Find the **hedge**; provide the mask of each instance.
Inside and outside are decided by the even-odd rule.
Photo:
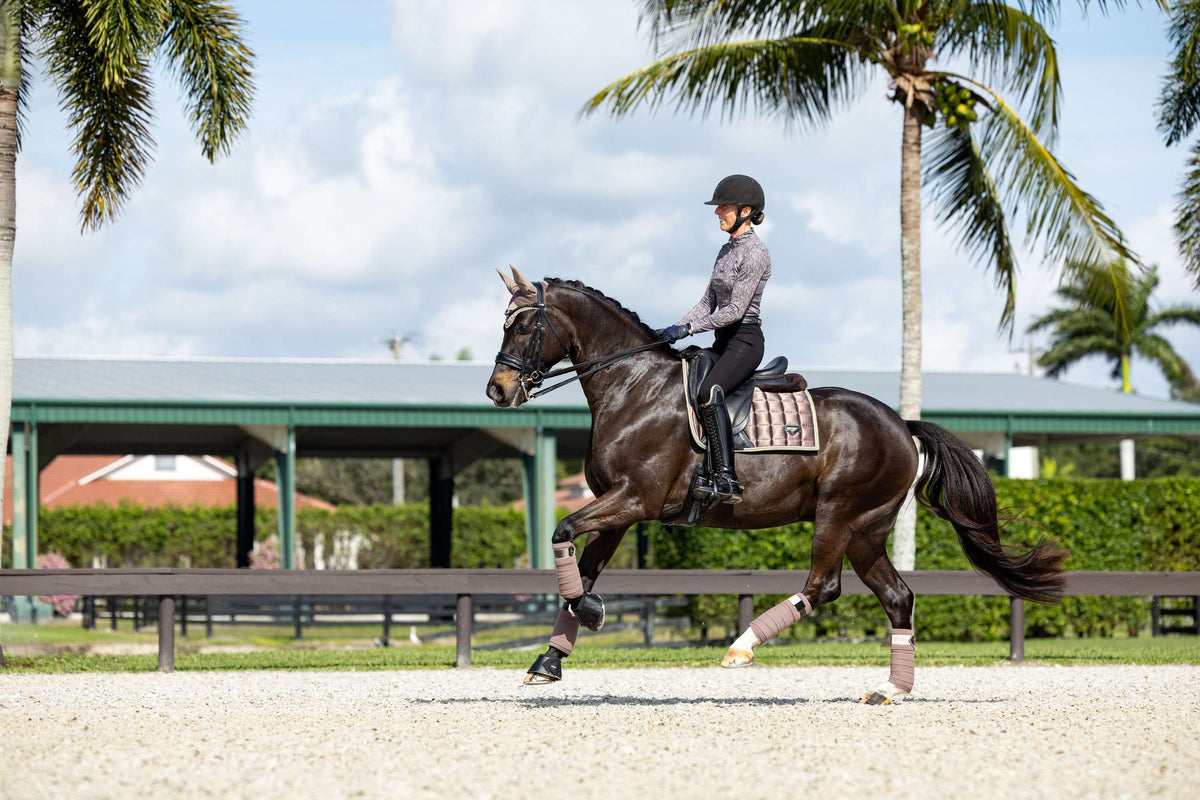
[[[1021,519],[1006,526],[1006,541],[1029,542],[1044,534],[1054,536],[1071,554],[1068,570],[1200,570],[1200,481],[1193,479],[1036,481],[996,479],[1000,506]],[[43,510],[39,518],[39,550],[60,552],[75,566],[89,566],[95,558],[110,567],[163,566],[234,567],[237,518],[233,507],[144,509],[124,504],[116,508],[100,506]],[[342,507],[336,512],[302,508],[297,513],[298,564],[312,568],[320,555],[325,567],[412,568],[428,567],[428,511],[424,503],[399,506]],[[651,567],[672,568],[807,569],[813,528],[808,522],[752,532],[652,525],[648,525]],[[451,566],[463,568],[508,568],[527,565],[523,511],[492,507],[455,508]],[[1110,635],[1118,631],[1135,633],[1147,624],[1150,604],[1144,598],[1066,598],[1060,607],[1026,605],[1029,635]],[[922,638],[949,640],[995,640],[1008,636],[1007,598],[918,597],[915,623]],[[886,618],[874,597],[846,597],[815,612],[790,633],[795,637],[873,635],[886,629]],[[917,527],[917,569],[968,569],[952,527],[922,510]],[[736,619],[736,597],[705,596],[691,599],[688,611],[696,625],[732,628]],[[636,537],[629,534],[609,566],[633,567]],[[277,528],[275,509],[256,510],[260,538],[268,538]],[[762,611],[780,598],[756,597],[756,610]],[[11,533],[6,528],[4,558],[9,564]]]
[[[1072,554],[1065,565],[1072,570],[1200,570],[1200,480],[1168,479],[1146,481],[1090,480],[1042,481],[995,479],[1001,514],[1019,519],[1006,524],[1003,535],[1007,542],[1029,543],[1042,536],[1052,536]],[[672,568],[807,569],[810,565],[812,523],[754,531],[652,527],[651,547],[656,567]],[[1149,621],[1149,601],[1143,598],[1068,597],[1060,606],[1026,605],[1027,629],[1030,636],[1111,635],[1119,630],[1134,635]],[[914,618],[919,635],[927,639],[980,641],[1005,638],[1008,633],[1008,600],[1003,597],[918,597]],[[845,597],[812,613],[791,635],[874,635],[886,629],[886,616],[874,597]],[[969,569],[952,527],[921,508],[918,514],[916,569]],[[689,612],[697,623],[732,628],[736,619],[736,598],[705,595],[691,600]],[[763,611],[781,598],[756,596],[755,612]]]

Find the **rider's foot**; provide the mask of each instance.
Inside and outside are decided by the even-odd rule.
[[[705,476],[705,480],[697,484],[692,491],[693,497],[702,502],[714,505],[718,503],[735,504],[740,503],[742,499],[742,488],[735,474],[731,472],[720,472],[711,476]]]

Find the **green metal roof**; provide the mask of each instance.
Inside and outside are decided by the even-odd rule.
[[[13,421],[44,424],[117,426],[110,433],[149,427],[161,431],[174,426],[290,425],[310,431],[300,437],[313,443],[316,429],[420,429],[426,431],[544,426],[565,432],[567,453],[583,446],[591,418],[577,383],[519,409],[496,409],[483,394],[492,365],[454,362],[334,361],[175,359],[17,358],[14,365]],[[1200,435],[1200,405],[1156,399],[1018,374],[932,373],[923,375],[924,417],[956,431],[1011,433],[1017,441],[1047,436]],[[897,372],[800,369],[812,386],[842,386],[863,392],[897,407],[899,382]],[[382,453],[396,441],[349,442],[351,450],[375,445]],[[329,431],[326,449],[335,447],[335,436]]]

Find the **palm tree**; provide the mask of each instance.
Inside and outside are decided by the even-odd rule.
[[[1073,274],[1078,265],[1111,263],[1115,259],[1136,260],[1113,221],[1053,155],[1061,92],[1055,45],[1041,22],[1056,15],[1059,3],[1032,1],[1015,7],[993,0],[889,0],[808,2],[768,0],[642,0],[642,19],[657,46],[679,50],[632,72],[598,92],[583,108],[585,115],[603,108],[620,117],[643,105],[655,110],[672,98],[677,109],[708,114],[716,106],[731,118],[752,106],[801,128],[823,124],[838,109],[856,101],[875,73],[890,79],[891,100],[904,108],[901,134],[900,249],[903,315],[900,414],[907,419],[919,419],[921,404],[921,334],[920,225],[922,185],[935,205],[938,221],[956,229],[960,247],[988,268],[1006,299],[999,326],[1011,334],[1015,307],[1016,252],[1009,233],[1009,220],[1021,212],[1027,242],[1042,244],[1048,262]],[[897,525],[895,548],[897,567],[913,568],[913,516]],[[932,68],[935,61],[963,64],[964,74]]]
[[[1200,0],[1171,3],[1170,35],[1174,46],[1174,53],[1159,101],[1159,129],[1169,146],[1179,144],[1192,134],[1200,121]],[[1196,141],[1192,147],[1177,209],[1175,228],[1176,239],[1186,268],[1200,280],[1200,141]]]
[[[1155,308],[1151,301],[1159,282],[1156,267],[1151,267],[1142,274],[1133,274],[1125,263],[1118,262],[1109,269],[1088,268],[1055,292],[1064,303],[1030,323],[1026,332],[1050,331],[1051,342],[1038,361],[1050,377],[1058,377],[1075,364],[1089,357],[1100,356],[1112,363],[1112,378],[1121,380],[1123,393],[1133,393],[1130,372],[1131,358],[1136,355],[1155,363],[1177,393],[1196,385],[1196,378],[1190,366],[1161,333],[1162,328],[1183,324],[1200,326],[1200,306],[1185,303]],[[1116,297],[1107,279],[1114,274],[1121,276],[1121,298]],[[1116,311],[1118,305],[1123,305],[1127,325],[1118,325]]]
[[[230,6],[218,0],[126,0],[120,3],[97,0],[0,0],[0,428],[6,437],[10,419],[12,373],[11,270],[16,227],[15,200],[16,160],[21,140],[26,93],[31,70],[40,64],[56,89],[74,135],[75,164],[72,177],[81,200],[82,229],[95,229],[113,218],[141,180],[152,157],[152,65],[157,57],[168,66],[182,87],[193,128],[204,156],[211,161],[227,150],[248,119],[253,92],[251,73],[253,54],[243,41],[241,19]]]

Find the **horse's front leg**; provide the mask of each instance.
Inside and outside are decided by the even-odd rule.
[[[571,654],[581,626],[577,613],[564,602],[559,611],[549,643],[548,650],[537,658],[529,670],[524,682],[531,685],[550,683],[560,680],[562,676],[562,660]],[[581,582],[586,592],[590,592],[597,578],[610,559],[620,543],[627,528],[617,528],[604,531],[590,533],[577,569],[581,574]]]
[[[551,537],[560,594],[569,608],[583,625],[594,631],[599,630],[604,620],[604,606],[601,598],[584,588],[581,572],[575,557],[574,541],[581,533],[607,531],[618,529],[623,531],[635,522],[647,519],[646,499],[626,487],[615,487],[583,508],[560,521]]]
[[[612,555],[629,526],[648,517],[644,498],[614,488],[583,508],[560,521],[552,537],[559,591],[564,603],[558,615],[548,651],[537,659],[526,678],[526,683],[547,683],[561,679],[561,659],[571,652],[581,624],[592,630],[599,630],[604,620],[604,607],[602,599],[591,591],[596,579]],[[578,535],[585,532],[591,534],[580,561],[576,562],[573,542]]]

